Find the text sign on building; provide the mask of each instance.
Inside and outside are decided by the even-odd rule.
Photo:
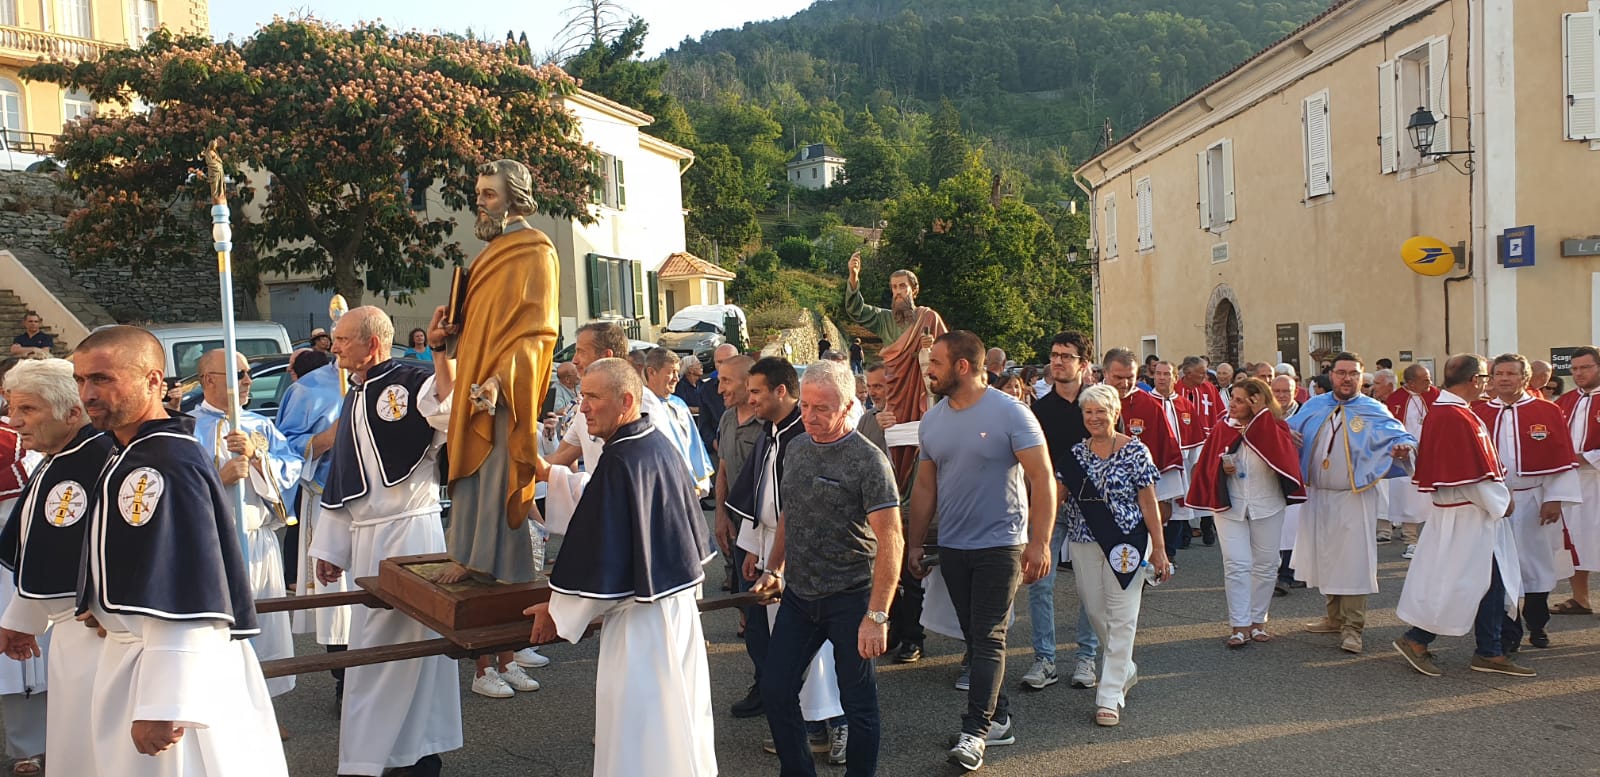
[[[1221,242],[1213,245],[1211,251],[1211,259],[1212,263],[1219,263],[1229,261],[1229,244],[1226,242]]]
[[[1600,255],[1600,237],[1562,240],[1562,255],[1569,257],[1594,256]]]
[[[1507,228],[1499,237],[1499,259],[1501,264],[1508,268],[1519,268],[1535,266],[1535,231],[1533,225]]]
[[[1577,350],[1578,346],[1571,347],[1552,347],[1550,353],[1550,361],[1554,375],[1561,376],[1570,376],[1570,365],[1573,352]]]

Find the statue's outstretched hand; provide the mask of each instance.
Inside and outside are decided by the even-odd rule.
[[[472,384],[470,397],[475,409],[486,412],[491,416],[495,414],[495,408],[499,392],[499,385],[498,377],[492,376],[482,384]]]

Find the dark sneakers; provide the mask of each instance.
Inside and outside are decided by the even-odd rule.
[[[893,660],[897,663],[906,664],[919,662],[922,657],[922,644],[919,642],[905,641],[897,648],[893,655]]]
[[[753,684],[743,699],[733,704],[730,711],[734,718],[749,718],[764,715],[764,707],[758,686]]]

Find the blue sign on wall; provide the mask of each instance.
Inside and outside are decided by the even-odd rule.
[[[1532,267],[1535,263],[1535,228],[1531,225],[1505,229],[1499,239],[1499,259],[1501,264],[1508,268]]]

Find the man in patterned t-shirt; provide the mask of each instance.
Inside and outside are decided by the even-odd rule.
[[[779,502],[784,505],[766,571],[752,590],[783,594],[769,643],[761,693],[783,774],[816,774],[800,711],[800,695],[808,668],[824,639],[832,643],[838,688],[849,732],[843,754],[830,753],[830,763],[848,763],[847,774],[875,774],[881,729],[873,659],[886,651],[888,611],[899,577],[903,545],[898,494],[887,456],[847,423],[854,399],[854,379],[846,364],[822,360],[808,367],[800,385],[800,410],[806,433],[793,440],[786,453]]]

